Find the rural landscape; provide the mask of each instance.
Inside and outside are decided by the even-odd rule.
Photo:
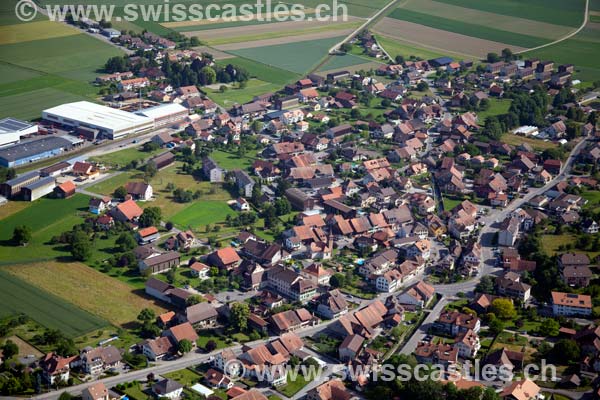
[[[182,399],[203,400],[337,400],[380,399],[485,400],[600,399],[600,0],[304,0],[294,3],[235,0],[229,2],[90,0],[4,0],[0,6],[0,398],[110,400]],[[111,10],[99,18],[93,7]]]

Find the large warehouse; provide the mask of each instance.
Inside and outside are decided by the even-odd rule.
[[[1,120],[0,121],[0,147],[2,147],[18,143],[22,137],[34,134],[38,132],[38,127],[37,125],[11,118],[6,118]]]
[[[60,154],[65,151],[70,150],[73,146],[73,142],[62,137],[51,136],[25,142],[0,149],[0,166],[9,167],[15,167],[33,162],[38,160],[55,156]]]
[[[83,127],[98,130],[100,135],[109,139],[117,139],[127,135],[145,131],[152,129],[154,125],[154,120],[147,117],[97,104],[85,101],[69,103],[54,107],[43,111],[42,118],[48,121],[55,122],[73,128]]]
[[[136,114],[150,118],[154,121],[154,127],[158,128],[177,123],[183,121],[189,114],[188,109],[176,103],[165,103],[167,104],[162,104],[142,110],[136,112]]]

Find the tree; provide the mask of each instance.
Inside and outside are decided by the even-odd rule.
[[[124,232],[117,238],[116,242],[115,242],[118,247],[118,250],[122,252],[126,252],[133,249],[137,247],[137,243],[133,237],[130,233]]]
[[[489,52],[491,53],[488,53],[486,58],[488,63],[495,63],[501,60],[497,53]]]
[[[3,356],[5,360],[11,359],[11,358],[19,353],[19,349],[17,345],[11,340],[7,340],[2,347]]]
[[[144,178],[148,180],[156,175],[158,171],[155,164],[153,163],[147,163],[144,169]]]
[[[204,347],[204,348],[207,352],[211,352],[215,350],[217,348],[217,344],[214,340],[210,339],[212,340],[208,340]]]
[[[539,334],[543,336],[550,336],[554,337],[559,335],[560,324],[555,320],[550,318],[547,318],[542,321],[538,330]]]
[[[497,335],[503,331],[504,329],[504,323],[498,318],[493,317],[489,322],[489,329],[492,334]]]
[[[25,225],[19,225],[14,228],[13,232],[12,241],[16,244],[22,246],[26,245],[31,241],[32,237],[32,232],[31,228]]]
[[[186,300],[186,304],[187,306],[191,306],[202,302],[203,300],[201,296],[196,294],[197,295],[192,295],[187,298]]]
[[[239,332],[244,331],[247,327],[247,320],[250,312],[249,307],[247,303],[236,302],[232,304],[231,309],[231,318],[230,316],[231,323],[235,330]]]
[[[343,43],[340,47],[340,50],[345,53],[346,53],[352,50],[352,46],[351,44],[346,42],[347,43]]]
[[[144,322],[154,321],[156,319],[156,315],[154,311],[153,310],[148,308],[143,308],[140,312],[137,317],[138,320]]]
[[[92,253],[92,244],[89,237],[85,232],[81,231],[76,231],[73,235],[71,240],[71,254],[75,260],[80,261],[86,261],[91,257]]]
[[[403,64],[405,60],[403,56],[401,55],[397,55],[395,58],[396,65],[397,64]]]
[[[482,396],[481,399],[482,400],[500,400],[500,398],[499,394],[495,391],[493,387],[487,387],[484,391]]]
[[[556,343],[552,350],[552,354],[553,354],[556,360],[564,361],[565,363],[576,362],[580,360],[581,351],[578,345],[574,340],[570,339],[562,339]]]
[[[330,285],[335,288],[337,288],[345,286],[346,280],[345,274],[337,273],[330,277]]]
[[[511,61],[514,57],[513,52],[508,48],[506,48],[501,51],[502,56],[503,60],[507,62]]]
[[[217,75],[215,71],[212,67],[208,66],[204,66],[200,71],[198,75],[200,85],[210,85],[215,83],[217,79]]]
[[[153,141],[150,141],[145,143],[144,144],[142,148],[144,152],[150,152],[158,150],[160,147],[161,146],[157,143]]]
[[[501,298],[493,300],[492,305],[492,312],[499,318],[503,320],[510,320],[516,316],[516,312],[513,303],[508,299]]]
[[[181,339],[183,340],[179,341],[178,347],[178,351],[183,354],[189,353],[192,349],[193,346],[190,340],[186,339]]]
[[[421,92],[423,92],[429,89],[429,86],[427,82],[423,81],[422,81],[417,84],[417,90]]]
[[[489,294],[493,294],[494,292],[494,280],[491,276],[487,275],[481,278],[480,282],[476,285],[475,292],[480,293]]]
[[[161,209],[158,207],[149,207],[145,208],[142,214],[139,219],[139,223],[140,227],[144,227],[155,226],[160,223],[162,215]]]
[[[114,190],[113,196],[117,199],[124,199],[127,195],[128,194],[126,188],[123,186],[121,186]]]

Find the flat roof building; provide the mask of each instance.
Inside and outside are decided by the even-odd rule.
[[[72,148],[72,142],[61,137],[51,136],[25,142],[10,146],[0,149],[0,166],[9,167],[15,167],[58,155]]]
[[[102,136],[111,139],[116,139],[128,135],[150,130],[154,127],[154,120],[150,118],[132,113],[85,101],[68,103],[42,111],[42,118],[49,121],[73,128],[77,128],[82,127],[92,129],[97,129]]]
[[[38,132],[38,127],[37,125],[11,118],[5,118],[0,121],[0,147],[8,146],[19,142],[21,137],[34,134]]]
[[[156,128],[180,122],[186,118],[189,114],[188,109],[179,104],[173,103],[167,103],[141,110],[136,112],[136,114],[142,116],[150,118],[154,121],[154,127]]]

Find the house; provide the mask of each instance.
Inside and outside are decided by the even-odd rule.
[[[142,245],[150,243],[155,241],[159,239],[160,235],[157,228],[152,226],[148,227],[138,230],[136,234],[138,243]]]
[[[175,267],[179,267],[181,254],[175,251],[169,251],[169,252],[154,254],[152,256],[138,261],[138,268],[140,273],[144,274],[148,269],[151,274],[163,273]]]
[[[309,311],[304,308],[300,308],[298,309],[285,311],[272,315],[270,319],[273,328],[276,333],[279,334],[291,332],[304,327],[316,321],[315,319]]]
[[[503,246],[512,247],[515,243],[519,234],[520,222],[517,218],[513,217],[504,221],[500,227],[498,234],[498,245]]]
[[[233,382],[223,373],[212,368],[210,368],[206,373],[204,379],[209,386],[214,389],[231,389],[233,386]]]
[[[170,354],[174,353],[178,350],[176,348],[168,337],[160,337],[158,338],[145,340],[142,344],[142,352],[149,360],[154,361],[158,361],[162,359],[166,356]]]
[[[435,294],[435,289],[430,285],[422,281],[419,281],[411,286],[403,293],[397,296],[398,303],[404,306],[408,306],[411,308],[416,308],[421,309],[425,307],[430,303],[433,298]]]
[[[128,182],[125,186],[126,191],[134,200],[145,201],[150,200],[153,194],[153,190],[152,186],[143,182]]]
[[[97,198],[96,199],[95,197],[90,199],[89,203],[89,207],[88,209],[90,213],[98,215],[105,211],[111,203],[111,199],[109,197]]]
[[[530,298],[531,294],[531,285],[521,282],[521,278],[519,274],[514,272],[508,271],[503,276],[496,278],[496,285],[498,294],[504,296],[515,298],[523,302],[525,302]]]
[[[221,168],[218,165],[212,158],[208,157],[204,157],[202,160],[202,170],[205,177],[212,183],[224,182],[224,175],[225,171]]]
[[[250,206],[249,202],[245,199],[241,197],[238,197],[235,202],[235,208],[239,211],[248,211],[250,210]]]
[[[308,391],[306,395],[306,400],[352,400],[357,398],[351,394],[344,384],[340,379],[332,379]]]
[[[311,280],[315,285],[319,285],[328,286],[330,279],[333,274],[332,271],[325,268],[319,263],[313,263],[301,271],[301,275],[307,279]]]
[[[52,385],[58,384],[60,382],[67,382],[70,375],[70,365],[78,356],[65,358],[55,353],[47,353],[38,364],[42,371],[42,375],[45,381]]]
[[[185,309],[185,313],[181,316],[180,320],[189,322],[195,329],[202,329],[210,327],[214,327],[216,323],[218,315],[217,310],[213,306],[206,302],[201,302],[194,305],[190,306]]]
[[[56,197],[65,199],[70,197],[74,195],[76,191],[76,187],[75,184],[71,181],[65,181],[65,182],[55,187],[54,190]]]
[[[362,349],[365,339],[365,338],[358,334],[354,334],[346,337],[340,345],[338,349],[339,359],[343,362],[347,362],[355,359]]]
[[[458,359],[458,349],[450,344],[444,344],[442,343],[436,344],[425,342],[420,342],[414,352],[415,357],[419,363],[449,366],[457,363]]]
[[[194,263],[190,265],[190,272],[192,276],[197,278],[204,279],[208,278],[209,276],[210,268],[208,265],[198,262],[194,262]]]
[[[593,274],[590,268],[586,265],[568,265],[562,269],[561,274],[564,282],[569,286],[578,288],[585,287],[589,286],[590,281],[592,278]]]
[[[103,382],[98,382],[91,385],[82,390],[82,400],[109,400],[109,393],[106,387]]]
[[[102,347],[92,348],[88,347],[84,348],[80,354],[80,363],[82,370],[86,373],[94,376],[98,376],[108,370],[119,368],[122,362],[122,357],[120,351],[114,346],[108,346],[106,347]]]
[[[156,396],[160,398],[177,399],[181,397],[183,390],[183,385],[182,385],[176,381],[169,379],[163,379],[152,385],[152,391]]]
[[[315,297],[317,286],[310,280],[304,278],[294,271],[279,265],[266,271],[268,285],[273,289],[282,295],[294,301],[298,301],[302,303],[306,303]]]
[[[208,255],[207,260],[209,264],[225,270],[229,271],[237,267],[241,263],[241,259],[235,250],[231,247],[227,247],[218,250]]]
[[[479,337],[476,333],[469,329],[465,332],[459,334],[455,339],[454,346],[458,351],[458,356],[462,358],[474,358],[481,347]]]
[[[480,321],[478,317],[469,314],[465,314],[457,311],[443,311],[433,325],[435,330],[454,337],[460,333],[463,333],[469,330],[469,329],[476,333],[479,332],[480,326]]]
[[[134,200],[130,199],[121,203],[111,210],[111,214],[115,220],[123,222],[135,222],[142,215],[143,211],[135,202]]]
[[[178,325],[174,326],[167,330],[163,332],[162,336],[167,337],[170,339],[174,346],[177,346],[182,340],[186,339],[191,342],[193,347],[195,347],[198,336],[192,325],[188,322],[185,322]]]
[[[339,317],[348,313],[348,309],[349,305],[345,297],[338,289],[334,289],[318,297],[318,303],[316,313],[320,316],[326,319],[334,319]]]
[[[539,399],[544,397],[539,397],[541,390],[539,386],[529,379],[525,379],[512,382],[499,393],[501,400],[534,400]]]
[[[399,270],[393,269],[388,271],[376,277],[375,282],[375,286],[378,292],[391,293],[397,290],[400,286],[402,282],[403,278],[402,274]]]
[[[591,296],[587,295],[551,291],[552,299],[552,308],[554,316],[590,316],[592,313],[592,303]]]
[[[233,173],[236,184],[241,195],[244,197],[251,198],[255,182],[246,171],[240,170],[234,170]]]

